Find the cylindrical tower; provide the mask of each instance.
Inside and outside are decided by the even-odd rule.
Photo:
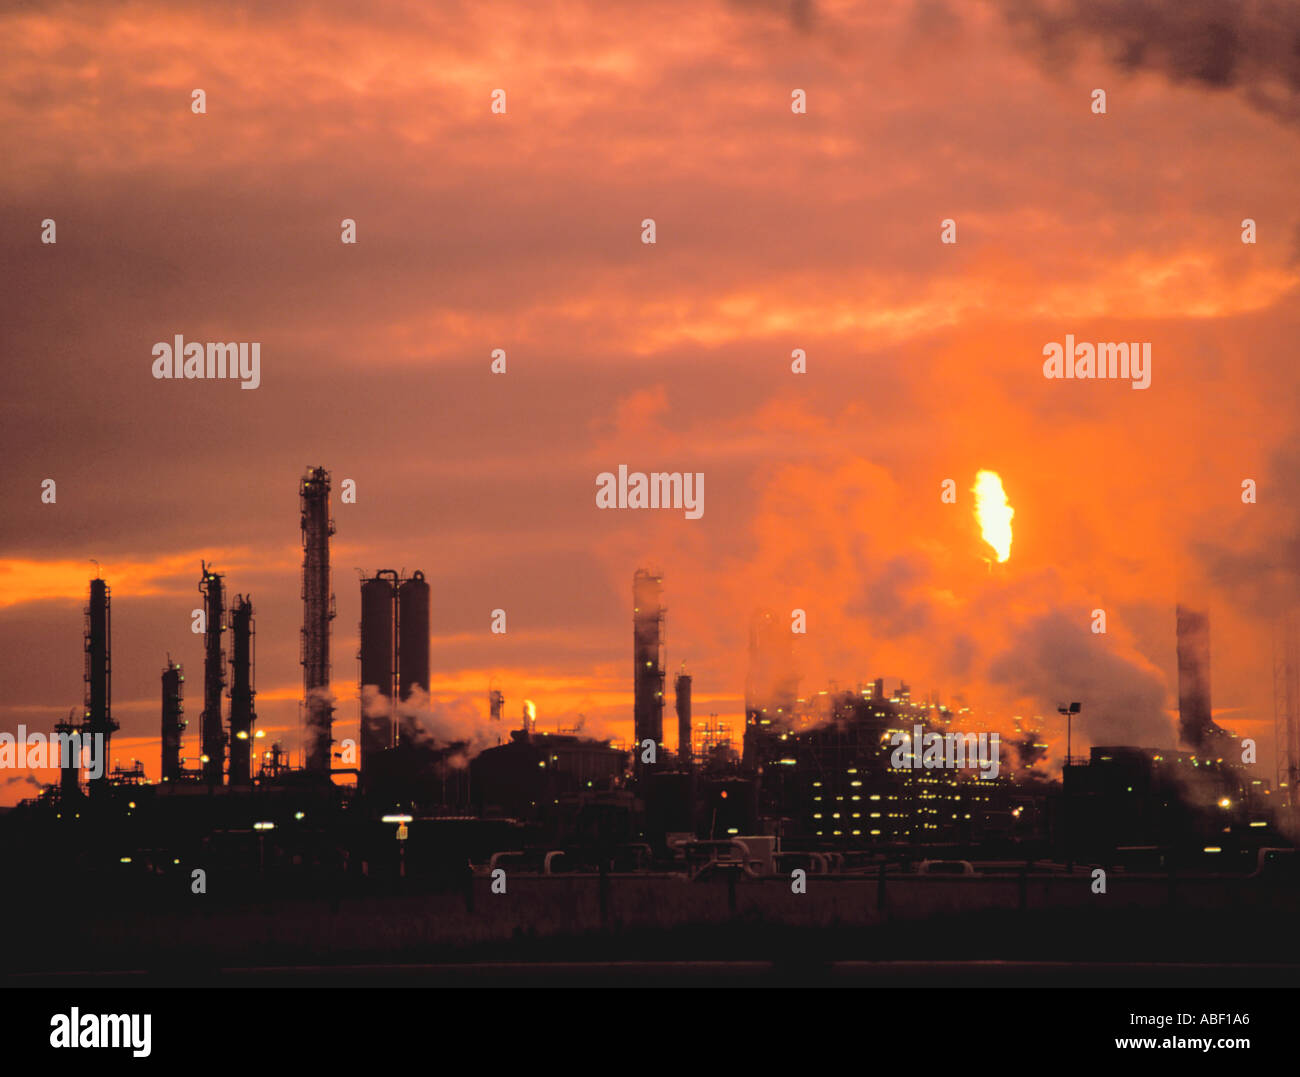
[[[304,765],[307,770],[328,776],[331,768],[332,727],[332,707],[330,691],[330,622],[335,614],[334,599],[330,591],[329,539],[335,530],[329,515],[330,474],[325,468],[309,469],[300,486],[301,534],[304,553],[302,598],[304,603],[301,662],[304,670],[304,714],[305,720]]]
[[[161,676],[162,694],[161,719],[161,781],[176,781],[182,776],[181,759],[182,734],[186,726],[183,716],[183,686],[184,678],[182,666],[172,661],[169,655],[168,663]]]
[[[90,581],[90,599],[86,609],[85,638],[85,733],[99,741],[98,751],[103,762],[98,779],[89,779],[88,791],[93,798],[107,794],[111,759],[110,749],[111,735],[119,726],[111,717],[111,645],[110,592],[106,580],[97,578]]]
[[[383,570],[361,581],[360,670],[360,683],[362,697],[361,732],[361,765],[363,781],[374,754],[393,747],[393,726],[394,720],[393,697],[396,668],[395,604],[398,573],[392,570]],[[367,687],[373,687],[374,693],[368,692]]]
[[[638,775],[642,770],[642,747],[645,740],[654,740],[657,752],[662,744],[664,691],[665,681],[663,639],[662,577],[638,569],[634,576],[634,725],[635,737],[634,754]]]
[[[417,685],[425,691],[429,691],[430,603],[430,589],[422,572],[417,570],[410,578],[401,581],[398,590],[398,618],[399,632],[398,653],[399,697],[404,700],[410,696],[412,688]]]
[[[692,677],[682,671],[675,680],[675,700],[678,723],[678,758],[680,766],[684,769],[690,769],[693,763],[692,744],[691,695]]]
[[[1211,696],[1210,633],[1208,612],[1177,605],[1176,610],[1177,654],[1179,689],[1180,742],[1194,752],[1211,748],[1214,737],[1223,731],[1212,720]]]
[[[231,615],[232,647],[231,665],[232,673],[230,692],[230,752],[229,783],[233,786],[247,786],[251,784],[251,744],[255,719],[254,706],[253,640],[254,636],[253,606],[250,598],[237,596]]]
[[[397,665],[399,700],[407,700],[416,686],[427,693],[429,689],[430,641],[430,589],[422,572],[418,570],[399,584],[397,595],[397,628],[398,634]],[[405,740],[404,723],[399,723],[399,738]]]
[[[198,589],[205,596],[205,618],[204,707],[200,727],[203,778],[210,784],[221,784],[225,751],[225,738],[222,719],[222,699],[225,686],[225,659],[222,637],[224,629],[225,605],[223,576],[209,571],[205,563],[201,563],[203,572]]]

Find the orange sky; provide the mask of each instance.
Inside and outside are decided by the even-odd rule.
[[[297,747],[299,588],[297,479],[308,463],[334,474],[334,667],[340,736],[356,726],[357,568],[423,569],[433,586],[433,700],[485,711],[489,678],[504,690],[511,719],[533,698],[541,723],[630,733],[630,575],[642,564],[664,571],[669,666],[695,674],[696,712],[740,719],[748,619],[756,606],[809,613],[797,650],[805,691],[887,675],[1004,718],[1083,699],[1080,741],[1168,742],[1176,696],[1173,605],[1179,599],[1211,609],[1214,704],[1220,724],[1259,738],[1271,778],[1272,618],[1294,602],[1300,455],[1295,436],[1300,225],[1293,197],[1298,135],[1295,8],[1273,3],[1211,18],[1209,5],[1146,2],[768,3],[391,4],[360,14],[344,3],[225,8],[77,3],[0,14],[3,234],[0,394],[0,729],[47,728],[82,700],[81,609],[94,557],[113,588],[113,696],[123,762],[137,754],[157,777],[158,676],[168,653],[186,664],[191,731],[201,710],[201,639],[189,631],[202,558],[256,602],[258,715]],[[1152,342],[1152,387],[1043,379],[1042,346],[1071,333],[1079,340]],[[595,475],[618,468],[705,472],[705,516],[596,509]],[[261,342],[262,386],[152,379],[152,344],[185,338]],[[968,492],[980,468],[999,471],[1016,514],[1011,560],[989,572]],[[33,791],[23,775],[0,775],[0,804]],[[492,609],[508,610],[508,634],[489,633]],[[342,218],[357,220],[358,244],[339,243]],[[357,504],[338,503],[341,479],[357,481]],[[492,349],[508,352],[508,373],[489,373]],[[939,243],[943,219],[957,220],[957,245]],[[792,349],[807,351],[808,374],[790,373]],[[57,220],[57,245],[39,242],[43,219]],[[1240,502],[1245,478],[1259,482],[1258,505]],[[1240,242],[1244,217],[1257,220],[1258,244]],[[1107,635],[1088,631],[1095,608],[1107,610]],[[1089,110],[1094,88],[1108,91],[1107,115]],[[807,91],[807,115],[790,112],[792,89]],[[656,219],[657,244],[640,243],[643,218]],[[957,506],[939,500],[946,477],[961,491]],[[207,114],[190,112],[193,88],[206,90]],[[57,480],[57,504],[40,503],[44,479]],[[489,112],[496,88],[507,91],[506,115]]]

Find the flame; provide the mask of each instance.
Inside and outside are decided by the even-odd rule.
[[[1010,507],[999,474],[993,471],[981,470],[977,474],[973,491],[976,496],[975,514],[980,524],[983,538],[997,553],[996,560],[1000,563],[1008,560],[1012,541],[1011,521],[1015,511]]]

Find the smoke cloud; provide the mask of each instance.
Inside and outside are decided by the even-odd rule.
[[[472,758],[487,747],[495,746],[500,731],[492,727],[488,715],[481,711],[470,695],[462,695],[446,700],[432,700],[427,692],[416,684],[407,699],[398,703],[396,710],[401,738],[421,748],[440,749],[461,745],[464,759]]]

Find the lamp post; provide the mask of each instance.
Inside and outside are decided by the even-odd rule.
[[[253,824],[259,838],[259,874],[264,873],[264,845],[265,831],[275,829],[275,822],[267,821],[260,821]]]
[[[393,823],[398,824],[396,835],[398,843],[399,859],[399,878],[405,878],[405,843],[408,833],[408,824],[414,820],[410,814],[387,814],[382,817],[381,821],[385,823]]]

